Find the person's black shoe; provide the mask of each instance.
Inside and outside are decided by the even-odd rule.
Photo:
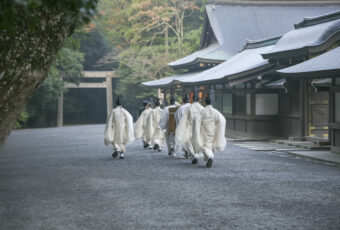
[[[118,156],[118,151],[115,151],[112,155],[113,159],[114,158]]]
[[[206,167],[209,168],[211,168],[212,167],[213,159],[209,158],[207,164],[206,162]]]
[[[174,150],[175,149],[171,148],[169,153],[167,154],[170,156],[174,154]]]
[[[187,151],[183,151],[186,153],[183,155],[187,160],[189,157],[189,155]]]
[[[121,152],[120,157],[120,159],[124,159],[124,156]]]
[[[146,150],[149,146],[149,143],[146,142],[144,145],[144,147]]]
[[[195,158],[192,160],[192,164],[197,164],[198,162],[197,158]]]
[[[154,145],[154,150],[159,150],[159,145],[157,144]]]
[[[145,149],[149,147],[149,146],[148,142],[143,141],[143,146]]]

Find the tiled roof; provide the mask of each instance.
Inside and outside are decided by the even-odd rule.
[[[295,29],[311,26],[323,23],[330,21],[336,20],[340,18],[340,11],[337,11],[326,14],[324,14],[313,17],[304,17],[303,21],[300,22],[294,25]]]
[[[185,57],[175,61],[168,64],[171,67],[175,67],[179,68],[183,65],[185,65],[189,63],[198,63],[201,61],[207,60],[204,62],[220,63],[227,59],[229,57],[228,56],[220,46],[217,42],[204,49],[195,52]]]
[[[239,53],[232,57],[228,60],[210,69],[203,71],[199,74],[192,77],[188,77],[184,79],[180,79],[179,82],[185,84],[201,83],[210,82],[215,82],[220,81],[224,79],[228,80],[230,85],[233,85],[232,81],[240,80],[240,78],[253,76],[257,78],[259,71],[263,71],[267,70],[273,66],[268,63],[268,61],[262,58],[261,53],[273,47],[278,38],[274,39],[270,39],[262,41],[250,41],[246,44],[244,49]]]
[[[217,60],[221,59],[226,60],[238,53],[242,48],[247,39],[254,40],[259,40],[267,38],[279,36],[293,29],[296,22],[301,20],[308,15],[309,17],[332,12],[335,10],[340,10],[340,2],[336,3],[333,2],[329,3],[309,4],[308,1],[303,4],[296,4],[293,2],[285,4],[274,4],[271,2],[264,2],[260,4],[252,4],[240,1],[231,1],[224,4],[210,4],[206,5],[206,19],[210,24],[217,41],[216,48],[207,53],[202,46],[202,53],[199,51],[171,63],[170,66],[175,67],[184,67],[198,61]],[[203,32],[202,40],[208,39]],[[257,0],[257,3],[262,2]]]
[[[153,87],[157,88],[162,87],[169,87],[173,85],[177,81],[180,79],[184,79],[187,78],[192,77],[202,72],[189,72],[191,73],[186,73],[174,75],[169,77],[166,77],[161,79],[145,82],[141,83],[144,85],[149,87]]]
[[[337,12],[313,18],[306,18],[301,22],[295,25],[296,29],[284,34],[278,42],[273,49],[263,53],[263,57],[269,59],[275,59],[290,58],[298,56],[307,56],[312,53],[321,52],[325,50],[336,42],[340,40],[340,11]]]
[[[319,77],[323,77],[340,76],[340,47],[338,47],[318,56],[296,65],[276,71],[285,77],[308,77],[312,78]]]

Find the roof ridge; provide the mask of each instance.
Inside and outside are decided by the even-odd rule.
[[[246,43],[242,49],[240,50],[242,51],[246,49],[251,49],[263,47],[273,45],[277,43],[277,41],[283,36],[279,36],[275,37],[269,38],[258,40],[251,40],[247,39]]]
[[[294,25],[295,29],[297,29],[302,28],[319,24],[335,20],[340,19],[340,10],[318,16],[310,17],[304,17],[303,21],[300,22]]]

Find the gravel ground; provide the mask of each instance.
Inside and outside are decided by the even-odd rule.
[[[258,152],[229,144],[224,153],[216,154],[213,168],[207,169],[201,159],[197,166],[182,157],[168,157],[165,149],[161,153],[142,149],[141,140],[129,146],[124,160],[111,158],[112,149],[103,145],[103,125],[92,125],[57,128],[13,131],[6,144],[0,152],[0,229],[125,229],[309,229],[340,229],[340,168],[322,163],[288,157],[284,155]]]

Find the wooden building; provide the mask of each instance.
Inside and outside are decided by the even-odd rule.
[[[263,53],[263,57],[269,59],[269,63],[279,66],[286,66],[287,68],[276,71],[283,76],[290,76],[284,79],[290,85],[294,85],[291,90],[288,86],[290,92],[295,92],[295,96],[290,103],[291,105],[295,99],[299,104],[299,124],[296,124],[300,132],[300,137],[314,138],[328,140],[332,143],[336,143],[337,133],[329,124],[335,124],[334,115],[335,106],[334,101],[334,89],[335,79],[331,80],[329,77],[335,78],[334,70],[334,66],[339,65],[338,61],[330,58],[336,58],[338,47],[340,44],[340,11],[335,12],[305,19],[299,23],[295,25],[295,29],[283,35],[282,37],[272,49]],[[293,75],[294,71],[303,71],[299,68],[304,68],[304,72],[312,72],[313,68],[320,69],[320,73],[309,74],[307,78],[299,77],[299,74]],[[297,67],[288,67],[297,63]],[[311,67],[309,71],[306,67],[307,64]],[[319,80],[325,76],[329,79]],[[327,56],[331,59],[326,60]]]
[[[340,48],[339,46],[331,50],[318,56],[296,65],[279,70],[280,75],[289,80],[298,81],[303,83],[308,82],[315,81],[315,79],[326,79],[322,82],[327,82],[326,86],[330,91],[321,91],[322,94],[318,94],[318,91],[314,91],[311,95],[307,90],[304,95],[309,99],[305,106],[307,106],[305,110],[307,114],[305,116],[308,122],[307,130],[306,131],[311,133],[310,129],[312,124],[315,128],[321,123],[328,132],[329,134],[329,140],[332,146],[331,149],[334,152],[340,153]],[[320,108],[320,105],[327,105],[326,108]],[[328,83],[327,79],[330,79],[330,84],[328,87]],[[324,103],[320,103],[319,100],[324,100]],[[329,97],[323,97],[325,93]],[[313,101],[316,103],[309,103]]]
[[[258,1],[248,2],[236,1],[218,2],[207,5],[205,12],[204,29],[202,34],[200,48],[197,52],[168,64],[174,69],[188,72],[165,78],[143,83],[149,87],[161,88],[165,94],[185,93],[199,87],[203,93],[213,89],[215,96],[215,107],[221,111],[227,118],[227,135],[236,136],[262,138],[295,137],[300,138],[307,136],[328,138],[328,125],[324,123],[329,120],[323,118],[328,107],[325,99],[328,99],[329,84],[318,80],[284,79],[277,70],[300,63],[327,50],[336,44],[332,41],[337,41],[337,37],[325,35],[331,34],[332,30],[337,31],[337,23],[333,24],[337,19],[336,13],[314,18],[307,18],[294,27],[294,23],[301,21],[304,17],[321,15],[340,10],[340,2],[326,2],[304,1],[304,4],[287,1],[268,2]],[[276,52],[288,47],[292,47],[293,52]],[[318,38],[326,40],[321,45],[314,40]],[[311,116],[312,110],[319,115]],[[294,40],[294,36],[303,38]],[[305,103],[310,103],[309,108]],[[180,86],[181,92],[177,92]],[[314,46],[313,48],[303,48]]]

